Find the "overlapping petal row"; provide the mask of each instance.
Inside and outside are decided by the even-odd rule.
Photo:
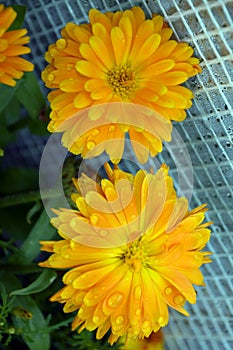
[[[3,4],[0,4],[0,83],[2,83],[11,86],[15,86],[16,82],[15,79],[19,79],[23,76],[23,72],[32,71],[34,67],[32,63],[19,56],[30,52],[30,48],[23,45],[29,43],[30,37],[25,35],[27,34],[27,29],[9,30],[17,15],[17,13],[10,7],[5,8]]]
[[[172,31],[164,22],[162,16],[156,15],[151,19],[146,20],[143,10],[137,6],[129,10],[103,14],[96,9],[92,9],[89,14],[90,23],[78,25],[70,22],[61,32],[61,38],[54,44],[50,45],[45,57],[49,64],[41,75],[47,87],[53,89],[48,96],[52,111],[50,115],[51,119],[49,126],[51,132],[55,131],[62,122],[79,111],[85,108],[108,102],[128,102],[145,106],[157,112],[170,123],[171,120],[182,121],[186,115],[185,110],[191,106],[192,92],[181,84],[201,71],[198,58],[193,57],[193,49],[186,43],[180,43],[172,39]],[[151,145],[151,138],[142,132],[136,137],[144,139]],[[135,133],[135,128],[131,125],[127,130],[120,126],[120,132]],[[82,154],[79,143],[75,151],[75,144],[72,151]],[[83,150],[87,144],[83,139]],[[108,133],[108,126],[103,132]],[[112,138],[116,137],[113,132]]]
[[[204,204],[189,212],[186,198],[177,198],[167,167],[164,165],[154,174],[141,170],[134,175],[123,172],[118,168],[112,169],[106,164],[107,177],[98,183],[84,175],[74,182],[79,192],[72,196],[78,210],[61,209],[55,211],[57,216],[52,219],[52,223],[57,229],[62,239],[58,241],[42,241],[42,250],[52,253],[48,259],[39,265],[46,267],[68,269],[63,278],[64,287],[50,299],[64,304],[64,312],[78,311],[71,328],[81,331],[85,328],[91,331],[96,330],[96,336],[98,340],[111,330],[109,341],[112,345],[120,337],[125,335],[130,338],[143,339],[167,324],[169,318],[168,305],[187,316],[188,314],[184,307],[185,302],[196,303],[196,293],[193,285],[204,285],[203,276],[200,270],[202,264],[210,262],[209,252],[202,251],[210,237],[209,223],[203,223],[206,209]]]

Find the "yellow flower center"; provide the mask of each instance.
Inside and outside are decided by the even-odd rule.
[[[130,68],[127,64],[120,66],[116,66],[109,70],[107,74],[107,81],[109,85],[113,90],[113,92],[122,98],[123,100],[126,99],[135,91],[136,87],[136,83],[134,79],[133,78],[133,74]]]
[[[128,264],[132,270],[138,272],[140,271],[142,267],[146,265],[147,258],[147,254],[143,245],[140,239],[138,239],[128,246],[127,249],[126,253],[124,253],[123,258],[126,264]]]

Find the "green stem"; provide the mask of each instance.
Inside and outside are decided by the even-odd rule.
[[[25,266],[21,265],[8,264],[4,265],[5,264],[0,264],[0,268],[3,270],[10,272],[18,273],[23,274],[29,274],[34,273],[41,272],[41,268],[33,264]]]
[[[42,199],[41,198],[40,192],[39,190],[35,190],[35,191],[26,192],[15,194],[0,197],[0,208],[2,208],[24,204],[37,201]],[[57,191],[52,190],[48,190],[46,194],[46,199],[53,198],[54,198],[58,195]]]

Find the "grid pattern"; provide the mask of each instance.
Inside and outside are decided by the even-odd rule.
[[[174,32],[174,36],[180,41],[188,42],[195,50],[195,56],[200,57],[203,73],[193,78],[186,85],[195,93],[195,99],[185,121],[174,126],[186,145],[192,161],[194,173],[194,190],[191,202],[191,207],[207,202],[209,208],[208,219],[214,222],[212,239],[207,249],[214,252],[213,263],[204,267],[206,288],[198,288],[197,304],[188,306],[191,317],[187,318],[171,310],[170,324],[164,329],[167,350],[194,349],[207,350],[229,350],[233,348],[233,339],[232,335],[233,323],[233,224],[232,220],[233,198],[233,98],[233,62],[232,58],[233,40],[233,0],[145,0],[141,1],[125,0],[86,0],[80,1],[48,0],[22,1],[16,3],[29,6],[25,23],[31,37],[31,59],[35,64],[38,77],[45,65],[43,57],[48,45],[58,39],[60,29],[69,21],[80,23],[87,21],[87,15],[90,8],[95,7],[103,11],[112,11],[125,9],[135,5],[140,5],[149,17],[153,12],[163,15]],[[38,161],[44,144],[44,139],[22,137],[17,146],[20,150],[23,161],[27,163]],[[171,174],[175,176],[174,165],[165,146],[163,153],[159,157],[160,161],[165,161],[171,166]],[[11,5],[14,1],[5,1],[6,5]],[[10,148],[13,155],[14,144]],[[13,159],[9,153],[9,161]],[[27,160],[28,154],[31,159]]]

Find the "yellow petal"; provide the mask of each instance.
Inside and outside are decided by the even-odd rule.
[[[111,56],[110,57],[108,46],[107,48],[105,44],[102,40],[102,39],[97,36],[92,36],[89,40],[90,45],[95,53],[96,55],[100,60],[107,68],[107,69],[111,69],[115,62],[113,62]]]
[[[81,79],[74,78],[70,78],[62,81],[59,86],[62,91],[67,92],[75,92],[82,91],[84,86],[85,80],[81,78]]]
[[[91,78],[104,79],[105,79],[105,73],[97,67],[97,65],[92,62],[81,60],[76,63],[76,68],[79,73],[83,75]]]
[[[161,38],[159,34],[155,33],[154,33],[145,40],[142,45],[137,54],[135,62],[133,62],[133,66],[137,67],[138,66],[145,62],[156,50],[158,47],[160,43]]]
[[[168,86],[171,86],[180,84],[184,82],[188,79],[188,77],[187,73],[180,71],[176,71],[172,72],[164,73],[163,75],[157,76],[158,81],[159,81],[164,84]]]
[[[144,68],[140,70],[140,75],[148,77],[153,76],[159,75],[163,73],[167,72],[172,69],[175,65],[175,63],[174,61],[170,59],[166,59],[158,62],[151,65],[149,65]]]
[[[105,80],[99,79],[88,79],[85,84],[84,86],[86,91],[90,92],[97,89],[99,90],[103,89],[102,88],[107,86],[107,82]]]

